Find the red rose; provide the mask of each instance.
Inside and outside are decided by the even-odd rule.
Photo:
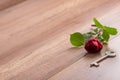
[[[103,47],[103,46],[100,42],[100,41],[94,38],[90,38],[90,40],[89,38],[85,44],[85,48],[87,51],[87,52],[91,53],[95,53],[100,51]]]

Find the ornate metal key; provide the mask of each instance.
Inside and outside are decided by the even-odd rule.
[[[91,68],[93,66],[98,67],[99,66],[99,62],[100,62],[105,59],[111,57],[115,57],[117,55],[112,51],[107,51],[106,50],[105,55],[91,63],[90,66]]]

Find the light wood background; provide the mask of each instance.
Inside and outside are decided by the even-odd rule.
[[[83,47],[79,48],[72,47],[72,46],[69,41],[69,35],[74,32],[78,31],[82,33],[86,32],[90,30],[90,25],[94,22],[91,20],[95,17],[101,21],[104,25],[113,26],[120,30],[120,0],[64,0],[26,0],[16,5],[10,5],[11,7],[5,9],[0,11],[0,80],[120,80],[120,48],[119,50],[120,44],[120,37],[119,32],[117,36],[111,38],[109,45],[104,48],[99,54],[87,54],[86,56],[86,52]],[[107,47],[116,51],[117,57],[109,59],[107,59],[101,63],[100,62],[100,67],[96,68],[95,67],[91,68],[90,69],[89,64],[95,60],[103,55],[106,49],[106,47]]]

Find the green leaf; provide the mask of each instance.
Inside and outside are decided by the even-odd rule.
[[[96,26],[96,27],[101,28],[103,28],[103,26],[95,17],[93,20]]]
[[[114,35],[118,34],[117,33],[117,29],[112,27],[104,26],[104,30],[106,30],[109,34]]]
[[[83,35],[86,40],[90,38],[91,36],[92,38],[92,34],[86,33],[83,34]]]
[[[81,33],[77,32],[76,32],[70,35],[70,41],[72,45],[78,47],[78,46],[82,46],[83,45],[85,41],[84,37]]]
[[[102,35],[102,36],[104,40],[104,41],[108,42],[110,37],[110,36],[104,29]]]

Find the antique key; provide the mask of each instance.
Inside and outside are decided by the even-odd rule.
[[[100,62],[105,59],[111,57],[115,57],[117,55],[112,51],[107,51],[106,50],[105,55],[91,63],[90,66],[91,68],[93,66],[98,67],[99,66],[99,62]]]

